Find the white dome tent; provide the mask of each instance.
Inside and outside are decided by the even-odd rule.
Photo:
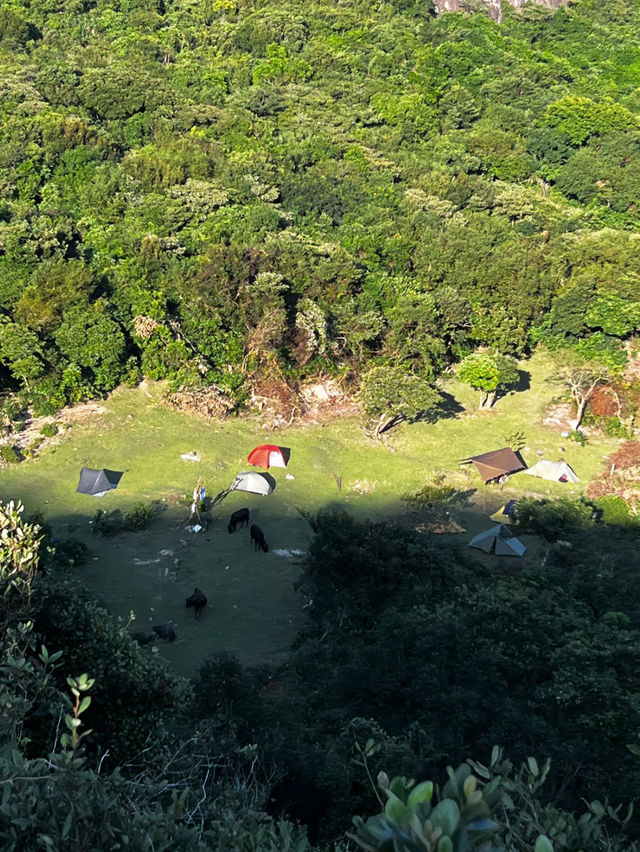
[[[542,459],[531,467],[521,472],[522,473],[552,481],[577,483],[580,480],[571,467],[564,461],[553,462],[549,460]]]

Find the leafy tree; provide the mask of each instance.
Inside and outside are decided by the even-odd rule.
[[[362,376],[359,398],[365,413],[371,417],[376,417],[375,434],[379,436],[401,422],[407,420],[414,420],[434,411],[441,399],[440,393],[428,381],[399,367],[375,367]]]
[[[33,381],[41,377],[46,369],[46,360],[39,339],[32,331],[16,323],[5,321],[0,326],[0,358],[4,364],[8,365],[15,377],[23,382],[25,387],[29,389]]]
[[[519,372],[515,361],[507,356],[482,352],[477,352],[466,357],[460,362],[457,372],[458,378],[464,383],[481,392],[480,408],[490,408],[494,403],[498,393],[515,384],[519,379]]]
[[[545,117],[546,123],[562,132],[575,144],[582,144],[592,135],[602,136],[612,131],[637,126],[637,120],[633,114],[620,105],[610,101],[598,103],[588,98],[575,95],[565,95],[551,104],[546,111]]]

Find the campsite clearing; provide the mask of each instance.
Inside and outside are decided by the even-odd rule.
[[[419,526],[420,511],[411,511],[401,499],[442,474],[453,488],[472,492],[469,504],[454,518],[467,531],[456,536],[463,548],[473,536],[490,526],[489,516],[509,499],[524,495],[567,496],[580,494],[602,465],[603,457],[618,447],[618,440],[597,438],[582,448],[541,423],[555,390],[544,380],[549,366],[542,355],[522,365],[531,375],[530,389],[499,400],[494,410],[478,413],[474,394],[451,378],[443,387],[464,407],[460,414],[431,423],[406,424],[393,430],[384,443],[368,438],[353,415],[320,425],[295,424],[277,432],[266,432],[257,420],[238,418],[213,423],[178,413],[161,403],[162,387],[148,383],[137,389],[121,388],[110,396],[101,412],[74,424],[37,458],[0,470],[0,498],[23,500],[29,512],[39,511],[60,537],[74,536],[86,542],[91,551],[87,565],[74,569],[81,579],[115,614],[127,619],[131,609],[137,616],[131,630],[143,631],[153,624],[175,622],[179,640],[170,646],[157,642],[158,653],[171,660],[179,670],[191,675],[210,652],[224,650],[234,652],[245,662],[284,660],[307,603],[292,590],[299,572],[295,552],[307,549],[308,525],[301,513],[339,506],[362,518],[387,519]],[[234,492],[214,508],[212,525],[206,533],[187,533],[178,524],[188,515],[193,487],[200,478],[211,496],[230,486],[238,472],[247,470],[247,452],[268,440],[292,448],[287,470],[271,470],[278,486],[270,496]],[[578,484],[549,482],[517,473],[503,487],[485,486],[472,465],[461,466],[458,460],[507,446],[507,437],[520,430],[525,434],[524,460],[531,466],[541,457],[554,460],[562,455],[581,478]],[[129,511],[137,502],[160,502],[163,513],[146,531],[121,533],[111,538],[92,535],[90,522],[98,509]],[[75,492],[82,466],[126,471],[117,489],[99,499]],[[254,552],[246,527],[230,535],[225,527],[232,510],[247,506],[269,541],[270,553]],[[202,588],[210,601],[201,621],[195,621],[184,602],[195,586]],[[525,536],[527,551],[518,564],[535,559],[539,549]],[[494,558],[470,549],[481,559]]]

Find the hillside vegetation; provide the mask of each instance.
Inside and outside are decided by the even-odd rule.
[[[620,346],[640,325],[638,236],[640,181],[638,5],[630,0],[582,0],[553,12],[542,7],[506,8],[501,26],[482,14],[434,16],[431,2],[253,2],[249,0],[6,0],[0,11],[1,152],[0,157],[0,358],[9,420],[27,404],[44,413],[142,377],[169,378],[175,385],[217,385],[237,405],[253,391],[291,385],[323,369],[356,382],[374,363],[430,383],[447,366],[479,347],[520,356],[539,340],[620,367],[625,358]]]

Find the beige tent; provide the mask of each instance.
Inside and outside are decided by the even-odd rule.
[[[548,460],[540,460],[530,468],[523,471],[523,473],[552,481],[569,482],[576,483],[580,480],[570,466],[564,461],[553,462]]]
[[[475,536],[467,545],[482,550],[488,553],[495,553],[496,555],[515,556],[521,557],[526,549],[525,545],[512,535],[509,529],[502,524],[499,524]]]

